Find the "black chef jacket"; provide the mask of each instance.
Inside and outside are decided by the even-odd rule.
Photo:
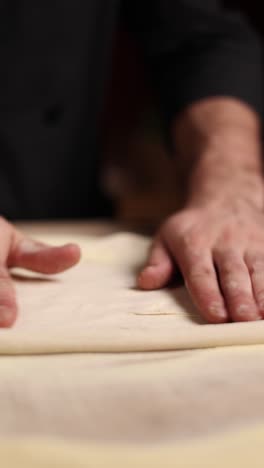
[[[179,111],[193,101],[211,96],[231,96],[246,102],[258,112],[262,112],[261,79],[261,53],[258,39],[242,18],[223,11],[218,2],[213,0],[2,0],[0,7],[0,214],[11,219],[75,218],[102,216],[111,213],[111,205],[103,194],[98,181],[98,167],[100,163],[100,135],[98,131],[98,121],[104,100],[104,92],[110,72],[111,56],[116,30],[120,22],[133,34],[143,54],[148,73],[154,87],[164,120],[168,127]]]

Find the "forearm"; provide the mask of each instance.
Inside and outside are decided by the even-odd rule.
[[[173,128],[177,153],[184,161],[189,170],[187,177],[187,205],[198,205],[230,197],[247,200],[263,209],[264,202],[261,155],[260,121],[256,113],[243,103],[231,98],[211,98],[196,103],[189,107],[176,121]]]

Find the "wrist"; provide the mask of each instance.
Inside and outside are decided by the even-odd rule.
[[[219,144],[219,140],[224,136],[232,140],[236,135],[246,141],[247,138],[251,140],[258,140],[261,130],[261,122],[259,117],[254,110],[244,103],[232,98],[219,97],[215,98],[211,97],[194,103],[188,107],[178,116],[173,125],[172,129],[176,147],[181,150],[190,152],[190,157],[199,147],[200,151],[205,146],[211,143]]]
[[[179,156],[184,162],[187,191],[187,204],[208,204],[211,200],[216,201],[230,197],[244,199],[254,204],[262,209],[264,205],[262,170],[260,123],[258,116],[244,104],[234,100],[225,98],[211,98],[192,105],[185,111],[175,124],[175,140]]]
[[[241,165],[237,166],[217,156],[211,155],[209,163],[207,157],[202,157],[190,176],[187,185],[186,204],[189,206],[201,206],[218,203],[225,203],[229,201],[242,200],[253,205],[257,208],[263,210],[264,208],[264,183],[261,170],[247,165]]]
[[[245,104],[234,99],[230,98],[208,98],[194,104],[185,109],[175,122],[172,129],[174,137],[176,152],[189,163],[194,163],[199,159],[201,155],[208,153],[212,154],[221,153],[221,157],[232,158],[234,163],[239,163],[250,164],[260,166],[261,142],[261,125],[260,120],[257,114]]]

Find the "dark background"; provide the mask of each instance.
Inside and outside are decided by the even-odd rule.
[[[252,23],[257,29],[263,33],[264,31],[263,5],[261,0],[226,0],[223,2],[227,7],[231,8],[235,8],[240,10],[247,15]]]

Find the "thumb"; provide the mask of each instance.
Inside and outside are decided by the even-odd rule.
[[[144,268],[141,272],[138,278],[138,286],[142,289],[148,290],[157,289],[161,288],[167,285],[172,275],[174,267],[172,259],[169,253],[163,243],[160,239],[156,239],[153,243],[150,251],[148,259]]]
[[[53,247],[33,240],[29,238],[20,238],[10,250],[10,253],[8,259],[8,267],[18,267],[46,274],[55,274],[63,271],[75,265],[80,259],[81,254],[79,246],[75,244],[68,244],[58,247]]]

